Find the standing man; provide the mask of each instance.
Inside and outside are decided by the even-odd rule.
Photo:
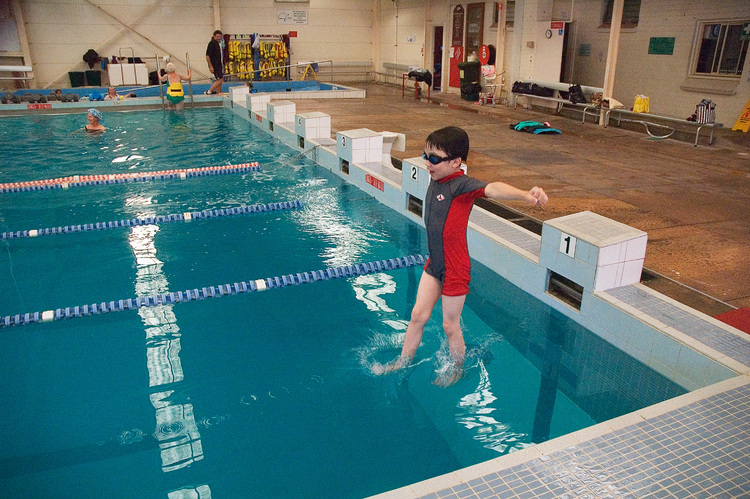
[[[208,65],[209,71],[214,75],[216,79],[212,84],[208,91],[205,92],[206,95],[220,93],[222,92],[223,78],[223,63],[222,50],[220,42],[222,39],[223,34],[220,30],[216,30],[208,44],[206,52],[206,58]]]

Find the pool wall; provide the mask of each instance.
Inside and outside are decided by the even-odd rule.
[[[84,109],[95,107],[105,112],[111,108],[133,107],[133,110],[159,109],[163,106],[158,85],[149,87],[133,87],[126,89],[118,88],[118,93],[134,91],[138,97],[119,100],[90,100],[95,93],[104,96],[108,92],[108,87],[85,87],[62,89],[63,94],[74,94],[78,101],[64,102],[57,100],[49,100],[45,102],[25,102],[0,104],[0,116],[26,114],[35,110],[48,113],[52,111],[63,112],[80,112]],[[351,98],[363,98],[367,95],[365,90],[338,84],[322,83],[315,81],[293,81],[287,82],[280,81],[276,82],[254,82],[253,96],[266,95],[272,100],[285,99],[303,100],[308,99]],[[193,96],[188,96],[188,89],[185,85],[185,106],[218,106],[224,101],[224,95],[203,95],[211,84],[199,84],[192,87]],[[243,83],[225,84],[224,89],[231,98],[230,102],[243,102],[251,90]],[[46,99],[53,90],[37,90],[22,89],[13,92],[13,95],[44,95]]]
[[[745,361],[736,358],[736,351],[732,347],[713,348],[698,341],[681,329],[700,330],[728,340],[727,344],[739,341],[750,346],[741,332],[733,328],[638,284],[646,247],[646,233],[592,213],[586,212],[545,222],[542,237],[476,206],[469,221],[468,241],[473,257],[539,300],[565,315],[686,389],[691,391],[750,372]],[[382,158],[391,148],[383,144],[392,134],[362,128],[338,132],[334,140],[330,134],[330,116],[320,113],[297,113],[294,102],[286,100],[271,102],[266,96],[252,95],[249,100],[225,100],[223,105],[259,129],[271,134],[288,146],[306,154],[309,158],[413,221],[423,225],[420,209],[429,183],[429,176],[420,158],[405,159],[400,170]],[[552,273],[562,275],[583,287],[579,309],[551,294],[548,290]],[[578,246],[574,256],[563,255],[559,247],[561,238],[574,234]],[[638,302],[652,299],[657,303],[655,313],[639,311]],[[586,226],[603,227],[606,234],[587,231]],[[605,279],[606,270],[615,269],[616,273]],[[318,126],[327,119],[328,129]],[[750,349],[746,348],[747,360],[750,361]]]

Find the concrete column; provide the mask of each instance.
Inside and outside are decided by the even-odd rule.
[[[610,99],[613,95],[614,83],[615,79],[617,58],[619,50],[619,46],[624,0],[614,0],[610,31],[610,36],[609,40],[605,74],[605,78],[603,86],[603,99]],[[600,126],[605,124],[605,113],[600,112],[599,122]]]

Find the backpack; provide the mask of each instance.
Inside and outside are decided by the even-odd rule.
[[[576,104],[581,103],[587,103],[587,101],[580,85],[576,84],[569,87],[569,99],[572,103]]]

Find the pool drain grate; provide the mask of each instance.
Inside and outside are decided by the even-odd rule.
[[[338,267],[241,282],[141,297],[62,308],[47,311],[13,315],[0,318],[0,328],[5,328],[79,317],[98,315],[105,313],[139,309],[145,307],[153,307],[191,301],[252,292],[341,278],[345,278],[383,272],[420,265],[426,263],[426,255],[411,255],[404,257],[394,258]]]

